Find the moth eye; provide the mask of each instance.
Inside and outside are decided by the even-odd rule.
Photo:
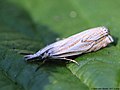
[[[107,29],[104,25],[102,28],[102,30],[103,32],[108,34],[109,32],[108,27]]]

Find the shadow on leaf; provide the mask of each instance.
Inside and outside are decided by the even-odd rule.
[[[48,26],[40,24],[36,24],[30,16],[29,13],[22,8],[6,1],[1,0],[0,3],[0,38],[1,36],[0,43],[0,47],[4,46],[7,49],[11,51],[7,52],[9,51],[3,52],[6,54],[4,59],[1,59],[0,62],[1,67],[3,71],[8,74],[11,79],[12,80],[17,82],[19,86],[20,85],[22,86],[26,89],[29,90],[33,89],[35,90],[39,90],[39,87],[41,90],[45,87],[44,86],[50,83],[48,78],[55,69],[55,71],[57,70],[56,68],[57,64],[49,62],[50,63],[46,63],[46,65],[40,68],[41,69],[37,72],[35,72],[35,68],[36,68],[40,65],[36,65],[25,63],[25,62],[22,58],[21,60],[21,56],[17,54],[14,53],[17,53],[13,51],[16,49],[21,50],[25,49],[27,50],[31,50],[34,52],[38,50],[42,47],[53,42],[59,35],[53,32]],[[44,84],[41,83],[41,82],[44,77]],[[39,86],[35,86],[39,84]],[[59,65],[62,66],[64,65]],[[49,68],[49,73],[48,71]],[[9,63],[9,67],[8,65]],[[7,65],[7,69],[6,67]],[[50,68],[51,66],[51,70]],[[14,72],[14,76],[13,74]],[[40,45],[41,44],[43,45]],[[11,62],[8,62],[9,61]],[[41,73],[42,72],[44,73]]]

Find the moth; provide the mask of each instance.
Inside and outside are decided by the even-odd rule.
[[[45,61],[43,60],[57,59],[66,60],[72,62],[73,62],[79,65],[78,62],[72,59],[71,59],[67,57],[78,55],[85,53],[86,53],[99,50],[100,49],[107,46],[109,44],[113,42],[114,42],[114,41],[107,28],[103,26],[99,27],[98,27],[90,29],[84,31],[74,35],[62,40],[56,42],[45,47],[41,49],[37,52],[35,54],[27,55],[24,56],[26,61],[34,61],[36,59],[41,60]]]

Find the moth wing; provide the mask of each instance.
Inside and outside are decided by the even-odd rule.
[[[91,42],[97,40],[105,35],[109,34],[108,33],[108,31],[103,33],[102,30],[103,32],[103,28],[105,28],[107,30],[105,27],[96,27],[98,28],[93,28],[79,33],[67,38],[63,40],[61,40],[49,45],[42,49],[37,52],[38,53],[35,53],[39,55],[47,51],[48,49],[49,51],[49,53],[54,54],[67,53],[65,52],[77,51],[73,49],[74,48],[78,49],[76,50],[79,51],[81,51],[82,52],[87,50],[87,48],[90,48],[92,44]],[[77,42],[76,41],[79,41],[79,44],[78,43],[75,45],[79,45],[78,46],[79,47],[80,44],[80,48],[78,48],[77,47],[77,46],[71,45]],[[86,42],[87,39],[91,41],[90,42]],[[82,45],[86,47],[82,48],[81,47]],[[80,41],[82,40],[83,42]],[[89,45],[86,45],[87,44]]]
[[[92,47],[95,43],[95,41],[90,41],[92,42],[80,42],[73,46],[68,48],[67,50],[63,50],[58,52],[56,52],[55,48],[54,51],[55,53],[52,54],[52,56],[65,57],[76,55],[83,54],[81,53],[86,53],[91,47],[92,49]],[[64,49],[64,47],[62,48]]]
[[[36,54],[37,55],[39,55],[47,51],[49,51],[49,53],[53,53],[52,52],[61,48],[64,46],[64,47],[68,46],[68,45],[70,42],[71,37],[64,39],[56,42],[49,45],[44,48],[40,49]]]

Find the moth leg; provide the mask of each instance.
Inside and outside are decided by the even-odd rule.
[[[46,59],[44,59],[42,63],[43,64],[48,60]]]
[[[80,64],[76,61],[72,59],[64,58],[59,58],[62,59],[67,60],[77,64],[78,65]]]
[[[55,57],[52,59],[61,59],[65,60],[70,61],[77,64],[78,65],[80,64],[76,61],[72,59],[64,58],[66,57],[60,58],[62,57],[57,58],[59,57]]]
[[[41,65],[37,67],[35,71],[37,71],[44,65],[47,60],[45,60],[47,59],[43,60],[41,64],[39,64]]]

